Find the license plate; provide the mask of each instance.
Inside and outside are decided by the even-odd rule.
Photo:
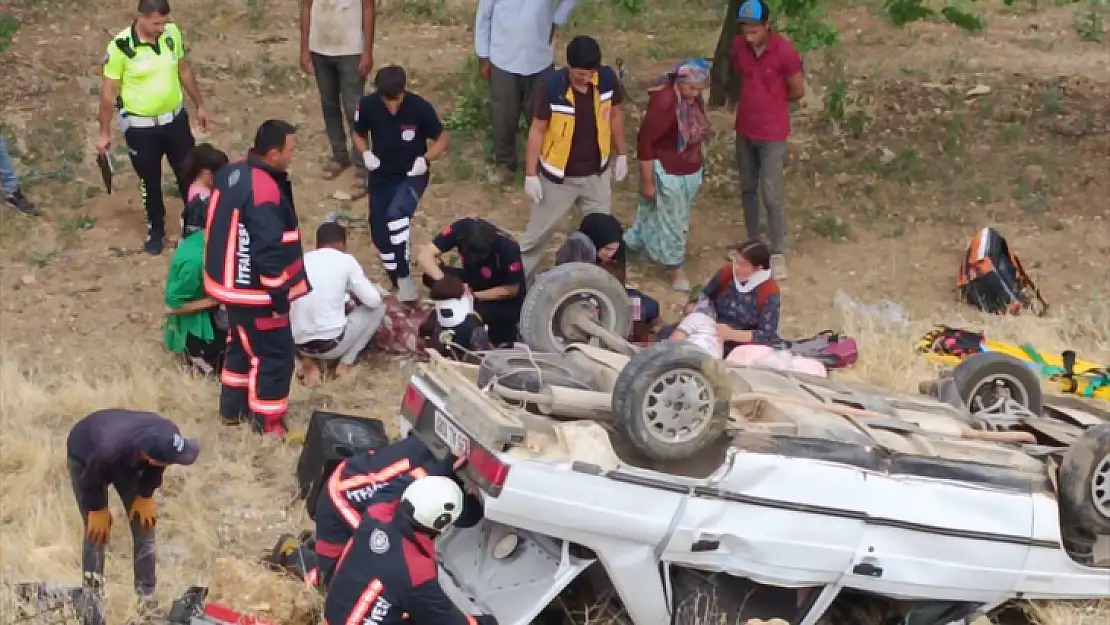
[[[447,444],[456,458],[468,458],[470,449],[470,440],[468,436],[456,426],[440,411],[435,411],[434,430],[437,436]]]

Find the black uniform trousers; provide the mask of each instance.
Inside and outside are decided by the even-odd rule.
[[[230,420],[249,418],[256,429],[261,430],[267,425],[281,421],[288,409],[288,398],[295,366],[295,346],[288,316],[274,317],[271,309],[228,306],[229,329],[228,334],[228,345],[221,374],[220,413],[223,418]]]
[[[379,253],[382,263],[393,286],[398,286],[398,280],[410,277],[410,220],[415,215],[420,201],[430,179],[430,173],[419,176],[399,176],[388,179],[371,180],[369,198],[369,224],[372,240]]]
[[[139,518],[130,523],[133,546],[133,564],[134,588],[140,596],[148,597],[154,594],[156,582],[155,551],[155,533],[153,529],[143,531]],[[90,540],[87,535],[88,509],[77,500],[86,534],[83,540],[81,559],[83,576],[83,586],[99,592],[103,585],[105,546]],[[138,484],[139,474],[135,474],[133,479],[122,482],[116,482],[114,486],[122,501],[125,509],[129,514],[133,503],[138,494]],[[78,481],[84,469],[82,462],[70,456],[66,463],[75,497],[80,491]]]
[[[182,110],[170,123],[161,126],[141,127],[127,127],[124,136],[134,170],[139,178],[141,194],[151,233],[165,236],[165,208],[162,187],[162,159],[167,159],[174,173],[181,197],[185,199],[187,182],[181,179],[184,160],[195,144],[186,110]]]

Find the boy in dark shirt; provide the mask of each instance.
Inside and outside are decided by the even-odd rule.
[[[192,465],[201,451],[197,442],[183,437],[174,423],[154,413],[120,409],[107,409],[91,413],[75,424],[67,440],[67,467],[79,508],[84,518],[85,534],[82,550],[83,586],[99,591],[102,584],[105,545],[109,538],[112,520],[108,505],[108,486],[114,486],[128,512],[133,540],[134,583],[136,591],[144,602],[152,602],[155,588],[154,529],[157,515],[152,493],[161,486],[164,469],[171,464]]]
[[[440,280],[433,280],[425,274],[425,282],[430,291],[430,297],[435,307],[435,315],[429,318],[422,328],[421,334],[428,344],[446,357],[461,361],[471,361],[470,353],[493,349],[485,323],[480,315],[474,310],[473,299],[464,282],[456,272],[447,272]]]
[[[429,182],[429,163],[443,154],[448,144],[448,137],[433,106],[419,95],[406,91],[406,73],[400,66],[392,65],[380,69],[374,79],[375,91],[361,99],[355,114],[353,142],[361,152],[368,173],[369,193],[369,222],[372,238],[400,301],[410,302],[417,300],[419,296],[409,268],[410,221]]]

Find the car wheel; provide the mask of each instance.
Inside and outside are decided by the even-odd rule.
[[[612,403],[616,429],[639,451],[652,460],[671,461],[688,459],[716,443],[724,434],[730,414],[731,388],[728,371],[723,362],[703,350],[685,343],[668,341],[656,344],[635,354],[618,376],[613,393]]]
[[[1062,508],[1061,516],[1070,519],[1082,533],[1098,535],[1110,534],[1110,424],[1100,424],[1087,429],[1065,452],[1059,470],[1059,497]]]
[[[495,381],[506,388],[533,393],[538,393],[545,386],[559,386],[582,390],[592,390],[583,373],[577,371],[570,365],[566,356],[560,353],[540,353],[517,349],[487,351],[480,364],[477,377],[477,383],[480,388],[485,388]]]
[[[606,329],[622,337],[628,337],[632,328],[631,305],[624,286],[612,275],[600,267],[587,263],[565,263],[542,274],[529,289],[522,307],[520,327],[524,342],[536,351],[559,353],[570,343],[589,342],[595,337],[587,335],[570,322],[570,311],[586,310]]]
[[[1031,412],[1039,415],[1043,407],[1043,394],[1037,374],[1023,362],[1009,355],[993,352],[985,352],[972,355],[957,366],[953,372],[953,379],[967,410],[973,414],[991,408],[1000,401],[1007,398],[1023,406]]]

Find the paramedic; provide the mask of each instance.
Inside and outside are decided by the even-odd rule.
[[[488,328],[489,340],[495,345],[512,344],[517,340],[521,311],[526,293],[526,284],[520,247],[512,237],[484,219],[462,218],[444,228],[431,242],[420,250],[417,261],[430,281],[441,279],[446,271],[456,273],[470,289],[474,300],[474,308]],[[443,268],[440,259],[441,255],[456,248],[459,252],[461,268]]]
[[[194,73],[185,59],[185,45],[180,29],[167,19],[171,9],[168,0],[139,0],[137,14],[131,25],[119,32],[108,46],[104,59],[103,76],[99,100],[99,132],[94,146],[99,154],[107,154],[110,146],[110,124],[117,107],[121,127],[134,169],[140,181],[140,190],[148,222],[148,233],[143,251],[157,255],[163,251],[165,232],[165,212],[161,182],[162,159],[167,159],[176,177],[181,197],[186,197],[186,183],[181,179],[183,161],[195,143],[184,105],[184,93],[195,103],[198,121],[203,132],[209,130],[210,122]]]
[[[374,79],[375,91],[360,100],[354,117],[353,140],[365,163],[371,190],[369,198],[369,224],[372,239],[391,282],[397,290],[397,299],[403,302],[414,302],[420,297],[410,274],[410,222],[430,181],[429,163],[443,154],[448,144],[448,136],[432,104],[420,96],[406,90],[407,78],[403,67],[392,65],[379,70]]]
[[[318,581],[326,588],[331,580],[336,562],[357,528],[364,512],[371,506],[384,503],[395,503],[412,480],[425,476],[451,476],[462,463],[450,455],[442,461],[436,459],[425,445],[414,435],[345,460],[334,470],[320,494],[315,507],[316,540],[315,548],[319,563]],[[460,527],[473,526],[480,519],[481,503],[467,496],[464,508],[466,513]]]
[[[404,490],[399,503],[376,504],[367,509],[350,547],[357,550],[353,557],[341,559],[327,594],[324,609],[325,622],[334,625],[371,623],[378,625],[497,625],[493,615],[468,615],[455,606],[439,584],[434,539],[459,518],[463,505],[463,492],[453,480],[438,476],[427,476],[415,480]]]
[[[282,120],[268,120],[259,127],[248,159],[226,166],[217,174],[206,232],[205,289],[208,295],[228,308],[230,339],[221,376],[220,412],[225,424],[234,425],[248,419],[255,431],[284,438],[290,386],[295,366],[295,347],[288,316],[291,301],[308,293],[311,288],[303,267],[303,252],[291,184],[287,173],[295,148],[295,128]]]
[[[152,604],[155,588],[154,530],[157,518],[153,492],[161,486],[164,469],[171,464],[192,465],[201,451],[197,442],[183,437],[174,423],[154,413],[120,409],[94,411],[78,421],[70,431],[67,442],[67,467],[78,505],[84,520],[85,534],[82,549],[83,586],[99,593],[103,583],[105,544],[109,541],[112,519],[108,506],[108,486],[113,486],[124,504],[130,523],[133,542],[133,565],[135,590],[145,604]]]

